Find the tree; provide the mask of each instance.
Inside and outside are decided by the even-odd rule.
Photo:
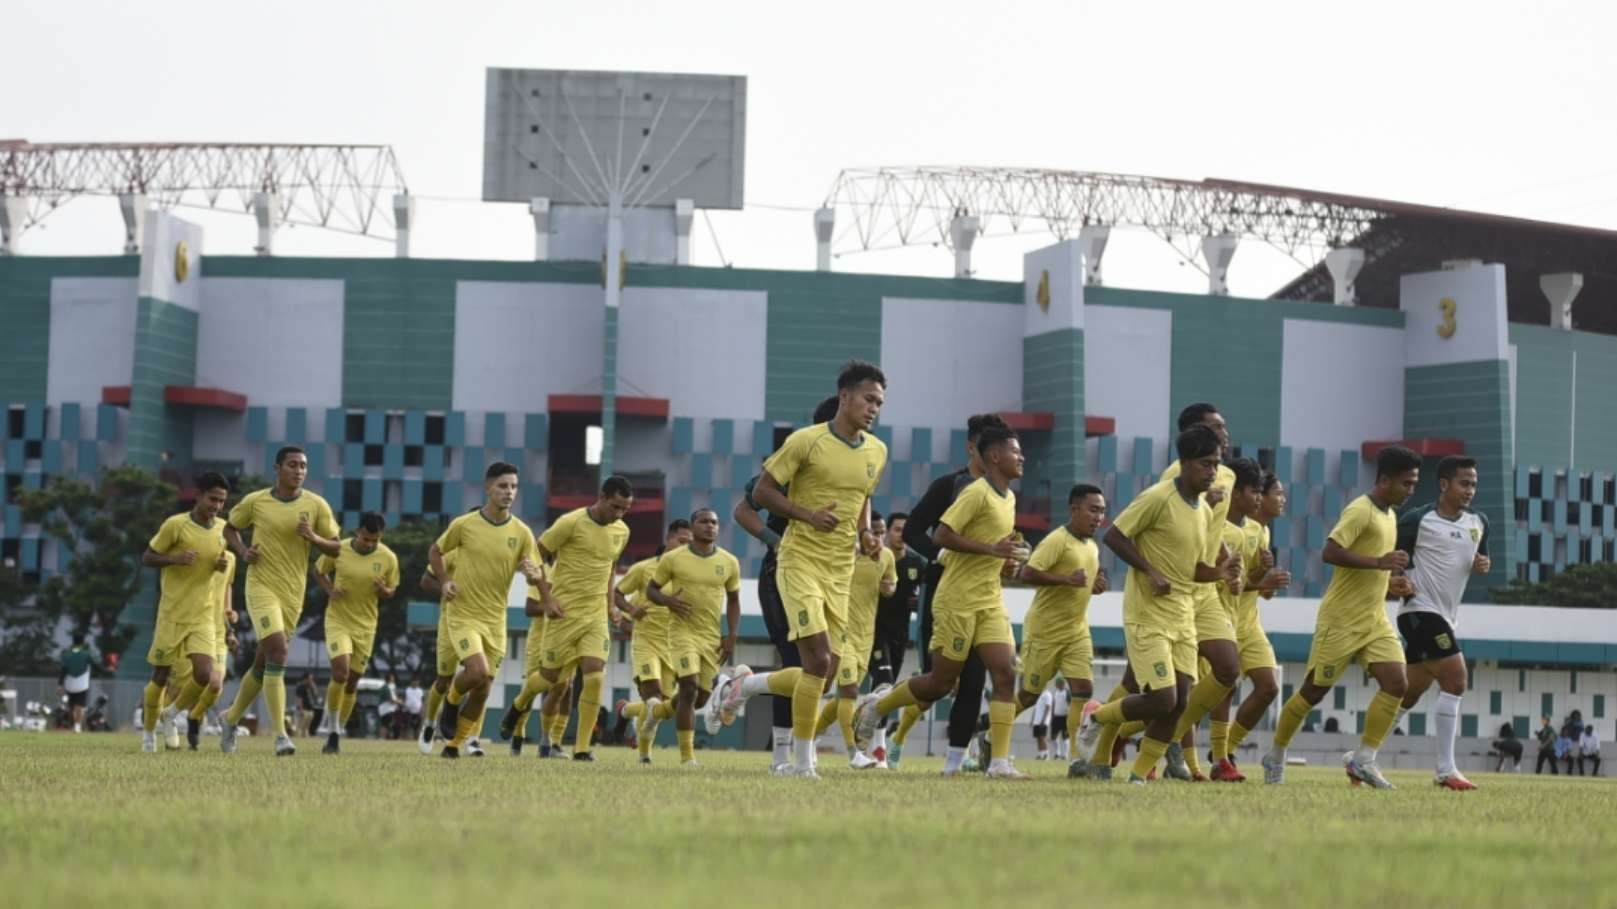
[[[1570,566],[1547,581],[1538,583],[1518,583],[1492,588],[1491,594],[1496,602],[1518,605],[1531,605],[1592,608],[1617,608],[1617,563],[1606,562]]]
[[[19,497],[25,519],[40,524],[46,535],[58,543],[59,570],[40,585],[34,601],[53,629],[65,618],[73,630],[92,635],[97,650],[103,654],[122,654],[137,633],[135,628],[120,622],[125,607],[141,592],[147,573],[139,560],[162,521],[177,510],[177,489],[142,468],[127,466],[105,469],[97,486],[73,477],[57,476],[42,490],[23,492]]]
[[[54,622],[44,613],[27,605],[34,592],[14,566],[0,563],[0,674],[27,676],[50,675],[55,671],[57,650],[54,633]]]
[[[380,604],[373,662],[403,673],[415,674],[432,662],[435,635],[431,632],[411,631],[407,625],[406,607],[409,602],[435,598],[421,592],[419,581],[426,569],[428,549],[441,532],[441,526],[424,522],[418,519],[410,519],[386,530],[383,540],[398,556],[401,580],[395,595],[387,602]]]

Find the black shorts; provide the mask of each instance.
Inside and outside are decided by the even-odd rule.
[[[1066,715],[1054,715],[1051,721],[1051,729],[1053,737],[1058,738],[1066,738],[1068,721]]]
[[[1048,732],[1048,726],[1045,724],[1034,724],[1032,728],[1033,735],[1038,738],[1045,738]]]
[[[1429,612],[1409,612],[1400,614],[1397,618],[1397,627],[1405,642],[1404,650],[1406,662],[1411,664],[1442,659],[1462,653],[1460,645],[1449,623],[1443,616]]]
[[[87,705],[88,690],[77,692],[70,692],[66,694],[67,702],[70,707],[82,707]]]

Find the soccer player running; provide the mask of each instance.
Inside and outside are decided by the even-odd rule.
[[[1413,708],[1434,680],[1439,686],[1435,718],[1438,751],[1434,782],[1439,786],[1459,792],[1478,788],[1457,769],[1454,754],[1462,698],[1468,683],[1467,666],[1456,635],[1458,609],[1471,574],[1486,574],[1492,569],[1488,549],[1488,520],[1483,514],[1469,510],[1479,482],[1475,458],[1449,455],[1438,464],[1438,497],[1435,503],[1407,511],[1398,522],[1397,548],[1409,556],[1408,577],[1414,589],[1401,604],[1396,623],[1404,642],[1408,684],[1399,715]]]
[[[1414,593],[1409,579],[1401,574],[1410,562],[1408,554],[1397,549],[1397,524],[1394,511],[1412,495],[1419,478],[1420,456],[1405,448],[1391,445],[1377,455],[1375,486],[1347,506],[1325,543],[1323,562],[1336,567],[1319,608],[1304,682],[1283,707],[1271,750],[1262,757],[1266,784],[1284,783],[1287,747],[1313,707],[1320,702],[1351,662],[1358,661],[1376,679],[1379,689],[1370,702],[1359,749],[1343,755],[1344,769],[1355,786],[1363,782],[1381,790],[1395,788],[1376,765],[1377,752],[1393,726],[1407,687],[1403,650],[1387,616],[1385,599]]]
[[[611,635],[608,616],[615,610],[614,587],[615,567],[629,541],[629,528],[622,520],[633,504],[633,487],[625,477],[614,475],[603,481],[597,501],[564,514],[538,538],[539,553],[552,566],[548,578],[537,581],[545,620],[539,669],[527,675],[522,689],[501,719],[501,736],[509,738],[521,724],[535,697],[568,681],[574,662],[583,674],[578,710],[579,720],[573,755],[574,761],[594,761],[590,743],[598,714]]]
[[[520,572],[532,584],[541,578],[533,535],[528,526],[511,512],[519,487],[519,469],[510,463],[497,461],[485,470],[485,504],[477,510],[456,518],[427,550],[433,576],[439,579],[445,619],[441,625],[460,665],[438,714],[438,734],[447,741],[439,756],[451,759],[459,758],[461,747],[472,734],[506,650],[506,609],[512,578]],[[454,555],[454,572],[444,561]]]
[[[673,614],[669,632],[669,652],[677,675],[676,730],[682,766],[694,766],[695,711],[708,703],[718,668],[732,658],[740,626],[740,569],[737,557],[716,544],[719,526],[717,513],[709,507],[694,511],[690,520],[691,542],[664,554],[646,588],[647,599]],[[719,622],[722,609],[727,633],[720,637]]]
[[[616,589],[621,598],[619,605],[633,620],[632,654],[640,703],[624,705],[621,715],[636,722],[636,737],[639,762],[651,764],[650,752],[657,729],[661,721],[674,715],[671,699],[678,689],[670,645],[671,610],[652,601],[645,592],[663,556],[690,543],[693,533],[690,521],[682,518],[673,521],[668,525],[663,546],[656,555],[635,563],[617,584]]]
[[[220,746],[226,753],[236,750],[235,728],[262,689],[278,756],[292,756],[296,749],[286,730],[284,675],[290,636],[296,631],[308,586],[310,546],[327,555],[338,554],[340,529],[326,500],[303,487],[308,471],[308,458],[301,448],[287,445],[276,452],[274,486],[248,494],[232,509],[223,533],[227,543],[246,566],[246,607],[259,640],[253,668],[241,681],[234,704],[227,712]],[[243,541],[242,531],[252,530],[251,547]]]
[[[1278,693],[1275,654],[1260,624],[1257,600],[1291,584],[1289,572],[1275,567],[1266,525],[1258,519],[1265,505],[1265,484],[1273,475],[1266,475],[1257,462],[1243,457],[1230,463],[1235,481],[1229,495],[1229,511],[1221,532],[1224,547],[1239,561],[1246,582],[1238,593],[1222,582],[1218,585],[1221,602],[1231,616],[1235,629],[1241,672],[1253,681],[1254,693],[1242,703],[1241,716],[1247,724],[1238,723],[1233,735],[1227,719],[1231,694],[1226,693],[1212,713],[1211,750],[1213,765],[1210,775],[1213,781],[1240,782],[1245,779],[1230,759],[1233,747],[1238,746]]]
[[[1023,582],[1037,589],[1025,619],[1021,657],[1022,685],[1016,699],[1019,711],[1034,706],[1058,674],[1071,686],[1071,696],[1087,702],[1093,695],[1093,644],[1086,613],[1092,594],[1106,592],[1107,580],[1099,565],[1099,548],[1093,536],[1105,520],[1107,505],[1102,489],[1088,484],[1073,485],[1068,496],[1069,521],[1044,536],[1018,575]],[[1076,733],[1080,715],[1077,710],[1066,713],[1069,741]]]
[[[190,711],[210,684],[220,629],[217,601],[212,595],[215,576],[230,570],[223,530],[223,521],[216,520],[228,497],[228,483],[218,473],[205,473],[197,478],[197,499],[191,510],[167,518],[149,542],[141,564],[160,570],[160,598],[153,641],[147,656],[154,672],[143,693],[143,752],[156,752],[156,728],[160,718],[162,696],[175,666],[189,673],[173,710]]]
[[[885,522],[880,514],[873,511],[870,517],[871,536],[856,558],[850,585],[846,644],[843,648],[837,674],[837,686],[816,727],[817,736],[834,721],[840,726],[851,769],[886,769],[885,763],[856,745],[852,721],[860,687],[869,669],[869,659],[874,645],[878,600],[896,591],[897,577],[892,550],[882,543],[887,531]],[[885,750],[885,725],[877,730],[870,746],[870,751]]]
[[[879,684],[896,684],[911,642],[910,621],[918,606],[918,594],[927,565],[926,559],[909,548],[905,541],[905,531],[910,517],[904,512],[894,512],[888,516],[885,543],[893,555],[897,581],[893,593],[882,596],[878,602],[874,648],[870,662],[872,677]]]
[[[332,672],[324,707],[329,733],[321,753],[340,753],[340,740],[357,699],[357,689],[373,650],[380,602],[393,596],[400,582],[398,557],[381,539],[386,526],[384,516],[374,512],[364,512],[353,537],[343,542],[336,556],[325,555],[317,563],[313,577],[329,598],[325,621],[326,643]]]
[[[784,516],[790,522],[779,546],[777,581],[802,666],[753,675],[744,665],[714,693],[720,715],[734,717],[747,697],[765,693],[792,696],[793,772],[797,777],[817,779],[813,734],[826,681],[834,675],[845,644],[849,589],[858,546],[869,546],[869,499],[879,482],[887,460],[887,447],[871,432],[885,400],[886,378],[878,366],[851,360],[838,376],[838,408],[832,421],[796,430],[766,462],[753,493],[753,500],[769,513]]]
[[[1022,476],[1024,460],[1017,435],[1007,427],[985,428],[977,443],[985,475],[967,486],[943,515],[934,534],[946,568],[933,605],[932,670],[889,689],[880,688],[861,699],[855,724],[857,744],[864,749],[883,718],[891,711],[911,706],[923,709],[952,692],[969,653],[977,650],[991,679],[989,778],[1028,779],[1010,763],[1009,743],[1017,710],[1015,682],[1015,642],[1003,600],[1001,577],[1008,560],[1025,561],[1030,554],[1025,544],[1014,538],[1015,496],[1009,485]]]
[[[746,485],[742,499],[733,511],[735,521],[767,547],[761,563],[757,587],[760,609],[768,633],[783,668],[801,667],[797,644],[792,638],[792,624],[786,614],[778,583],[778,549],[790,522],[784,516],[766,511],[753,499],[759,476],[753,476]],[[790,690],[784,695],[772,696],[772,749],[771,774],[790,775],[795,772],[791,753],[792,729],[792,698]],[[835,419],[839,398],[834,395],[822,401],[811,415],[811,425],[828,423]]]
[[[1156,763],[1176,740],[1175,729],[1196,676],[1198,659],[1195,608],[1197,585],[1217,581],[1221,570],[1206,563],[1209,506],[1204,495],[1217,479],[1223,443],[1214,429],[1197,423],[1179,434],[1176,441],[1180,470],[1141,493],[1112,524],[1104,541],[1131,569],[1125,582],[1123,616],[1128,673],[1139,691],[1101,706],[1091,700],[1083,709],[1068,776],[1091,775],[1091,765],[1098,769],[1097,778],[1109,778],[1109,753],[1096,751],[1103,727],[1119,727],[1127,721],[1145,722],[1144,736],[1128,782],[1143,784]]]

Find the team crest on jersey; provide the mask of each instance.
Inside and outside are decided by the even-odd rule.
[[[714,568],[716,577],[722,577],[724,573],[724,568],[720,565],[715,565]]]
[[[1471,528],[1469,531],[1471,542],[1477,542],[1480,540],[1480,531],[1475,528]]]
[[[800,625],[806,626],[809,622],[809,616],[807,610],[800,610],[798,614],[798,621]]]
[[[1324,678],[1328,680],[1334,678],[1335,672],[1335,668],[1331,666],[1322,666],[1322,673]]]
[[[373,574],[380,574],[382,565],[378,562],[373,562],[372,564]]]
[[[1445,650],[1452,649],[1452,638],[1447,633],[1435,635],[1434,640],[1438,647]]]
[[[906,575],[909,581],[916,581],[918,577],[918,569],[911,567],[906,570]]]
[[[514,550],[517,545],[517,539],[513,536],[507,538],[508,549]]]
[[[964,651],[966,647],[964,639],[960,637],[953,638],[953,644],[952,649],[957,652]]]
[[[641,671],[642,675],[651,675],[651,665],[648,663],[643,663],[641,667]]]
[[[260,626],[264,628],[268,628],[270,624],[270,619],[267,615],[260,618]]]
[[[876,474],[876,466],[872,463],[867,463],[867,478],[874,478]]]
[[[310,520],[310,514],[306,511],[299,511],[298,516],[300,521],[306,521]]]
[[[1168,676],[1166,663],[1158,661],[1154,665],[1154,670],[1158,678],[1165,678]]]
[[[1037,674],[1031,674],[1029,679],[1032,686],[1039,687],[1041,686],[1041,677]]]
[[[469,639],[462,638],[459,643],[460,648],[463,650],[469,650]]]
[[[680,659],[681,669],[688,669],[690,665],[689,656],[682,656]]]

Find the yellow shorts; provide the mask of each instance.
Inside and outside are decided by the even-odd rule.
[[[217,636],[219,629],[211,622],[185,624],[166,621],[160,618],[155,628],[153,641],[147,656],[148,663],[154,667],[174,665],[185,662],[191,654],[202,654],[212,657],[218,649]]]
[[[871,650],[871,646],[858,646],[858,642],[852,642],[840,655],[836,683],[840,686],[850,685],[857,686],[861,684],[868,672]]]
[[[543,650],[545,619],[539,617],[535,617],[530,620],[530,627],[525,641],[523,675],[524,679],[541,668],[541,658]]]
[[[1239,649],[1241,674],[1246,675],[1255,669],[1268,668],[1272,669],[1278,666],[1275,652],[1266,634],[1260,625],[1255,621],[1237,626],[1237,644]]]
[[[975,647],[990,644],[1004,644],[1014,648],[1015,642],[1008,616],[1002,607],[964,611],[939,610],[934,605],[933,620],[933,632],[929,645],[929,651],[940,653],[944,658],[963,663]]]
[[[604,616],[598,619],[572,620],[545,620],[541,645],[540,666],[546,669],[559,669],[585,658],[594,658],[605,662],[610,654],[610,629]]]
[[[711,690],[720,665],[719,660],[720,640],[716,637],[705,638],[675,632],[670,635],[669,649],[674,675],[679,678],[695,677],[700,690]]]
[[[451,614],[447,623],[448,638],[453,649],[456,665],[461,664],[474,655],[483,654],[488,663],[488,669],[491,675],[497,673],[506,651],[506,631],[503,620],[497,624],[456,617]]]
[[[673,666],[670,639],[666,633],[650,635],[641,633],[641,629],[637,627],[632,643],[632,656],[635,669],[634,677],[637,682],[654,681],[663,682],[673,671]]]
[[[373,651],[375,632],[374,626],[370,630],[358,629],[341,622],[333,622],[328,619],[326,626],[326,643],[329,657],[350,656],[350,670],[363,675]]]
[[[852,570],[837,578],[830,578],[822,571],[781,562],[777,571],[777,584],[791,627],[788,637],[792,640],[821,633],[828,633],[833,653],[841,654],[846,641],[847,605]]]
[[[1036,694],[1041,693],[1058,672],[1070,683],[1077,680],[1093,682],[1093,646],[1091,637],[1087,632],[1077,640],[1050,643],[1025,639],[1020,656],[1024,690]]]
[[[1126,655],[1136,680],[1142,691],[1175,685],[1175,674],[1188,675],[1193,681],[1198,674],[1197,638],[1190,628],[1170,628],[1132,623],[1124,623]]]
[[[249,585],[245,596],[248,612],[254,629],[260,641],[273,634],[282,634],[290,638],[297,628],[303,607],[302,597],[293,601],[284,596]]]
[[[453,677],[458,669],[459,663],[448,629],[447,614],[441,611],[436,634],[435,659],[437,676],[442,677]]]
[[[1198,642],[1218,640],[1238,641],[1232,617],[1221,601],[1214,585],[1197,585],[1194,595],[1194,616],[1196,633]]]
[[[1313,683],[1324,688],[1334,685],[1349,664],[1356,661],[1366,668],[1375,663],[1405,663],[1403,649],[1396,633],[1388,622],[1382,621],[1368,628],[1358,629],[1340,629],[1322,625],[1318,626],[1310,648],[1307,668],[1313,675]]]

